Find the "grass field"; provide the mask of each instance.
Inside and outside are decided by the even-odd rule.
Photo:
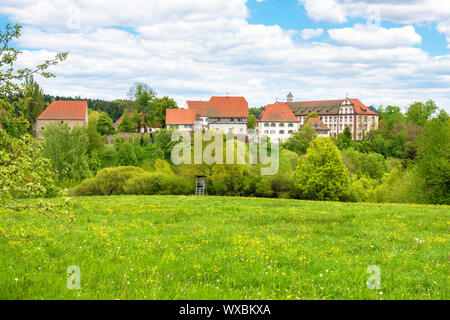
[[[73,209],[77,221],[67,228],[56,225],[46,226],[43,237],[32,241],[11,242],[0,237],[0,299],[446,299],[450,299],[449,244],[450,207],[440,206],[356,204],[269,199],[210,197],[143,196],[73,198]],[[35,221],[18,216],[1,213],[0,223],[33,228],[44,228]],[[81,290],[69,290],[66,285],[67,269],[71,265],[78,265],[81,271]],[[367,269],[371,264],[381,267],[381,289],[368,289],[366,282],[369,276]]]

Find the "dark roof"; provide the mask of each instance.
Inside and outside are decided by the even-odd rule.
[[[315,111],[319,115],[329,115],[338,114],[341,104],[346,100],[342,99],[340,100],[334,100],[312,101],[292,102],[287,104],[297,116],[306,116]],[[353,105],[356,114],[376,115],[376,113],[367,107],[358,99],[349,99]]]

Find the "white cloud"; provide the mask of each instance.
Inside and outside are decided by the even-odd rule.
[[[399,28],[392,28],[388,29],[372,25],[370,26],[358,24],[351,28],[341,28],[328,30],[331,39],[339,43],[346,45],[368,48],[390,48],[416,45],[421,43],[421,36],[415,32],[414,26],[407,26]]]
[[[46,93],[109,99],[125,97],[129,86],[135,81],[144,81],[157,90],[159,94],[173,96],[181,106],[188,99],[208,99],[212,95],[244,95],[252,106],[260,106],[283,98],[291,89],[298,100],[343,98],[347,92],[368,104],[396,104],[405,105],[415,100],[435,99],[440,106],[449,106],[450,68],[450,55],[433,58],[419,48],[390,46],[386,40],[375,48],[359,44],[342,46],[320,43],[294,42],[290,32],[275,26],[251,25],[246,20],[245,0],[220,1],[193,1],[192,7],[186,8],[181,0],[180,5],[186,12],[176,9],[175,1],[153,2],[152,14],[145,12],[137,5],[141,1],[116,2],[78,2],[83,12],[96,9],[83,16],[80,30],[69,29],[61,18],[64,11],[51,1],[8,1],[0,10],[9,12],[10,19],[27,23],[18,45],[26,49],[19,62],[28,66],[40,63],[57,52],[70,51],[68,60],[51,69],[57,74],[57,79],[38,79]],[[55,14],[52,21],[38,17],[44,7]],[[414,41],[409,40],[401,45],[412,45]],[[131,8],[126,14],[121,12],[125,7]],[[389,36],[397,32],[388,29]],[[411,36],[411,31],[401,35]],[[171,16],[164,19],[164,13]]]
[[[337,1],[333,0],[299,0],[300,4],[304,5],[307,11],[308,16],[313,20],[318,21],[326,20],[327,21],[337,23],[342,23],[347,21],[344,9]]]
[[[345,22],[349,18],[357,18],[371,19],[378,14],[381,20],[390,21],[403,24],[422,24],[426,22],[434,22],[438,23],[438,31],[445,29],[445,25],[450,16],[450,1],[446,0],[397,0],[395,1],[389,0],[299,0],[299,3],[304,5],[309,17],[317,21],[325,21],[339,23]],[[450,46],[450,32],[445,32],[447,36],[447,40]],[[330,8],[337,8],[331,11]]]
[[[443,33],[446,35],[447,43],[448,41],[448,46],[447,46],[450,50],[450,19],[447,20],[442,22],[438,24],[437,28],[438,32]]]
[[[312,29],[306,28],[308,29],[304,29],[301,31],[301,35],[302,39],[307,40],[313,38],[318,37],[322,35],[324,30],[322,28]]]

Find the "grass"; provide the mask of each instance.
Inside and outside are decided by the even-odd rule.
[[[11,242],[0,238],[0,299],[449,299],[449,237],[450,211],[448,206],[357,204],[270,199],[212,197],[152,196],[121,196],[117,197],[90,197],[73,199],[76,222],[67,228],[52,224],[38,226],[38,219],[1,213],[0,225],[8,224],[20,228],[34,228],[43,232],[43,237],[32,241]],[[81,269],[81,290],[69,290],[66,285],[67,267],[75,264]],[[366,282],[369,276],[367,269],[371,264],[381,267],[381,289],[367,289]]]

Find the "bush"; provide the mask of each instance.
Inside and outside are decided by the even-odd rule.
[[[145,171],[142,169],[135,167],[117,167],[115,168],[109,168],[99,171],[97,175],[93,178],[88,179],[84,181],[78,186],[72,190],[72,195],[77,196],[106,195],[118,195],[125,194],[124,186],[126,181],[134,177],[144,175]]]
[[[184,195],[193,194],[194,190],[194,181],[187,180],[174,175],[170,175],[159,172],[153,172],[151,173],[147,173],[143,175],[134,177],[128,180],[125,184],[124,189],[126,194],[135,195]]]

